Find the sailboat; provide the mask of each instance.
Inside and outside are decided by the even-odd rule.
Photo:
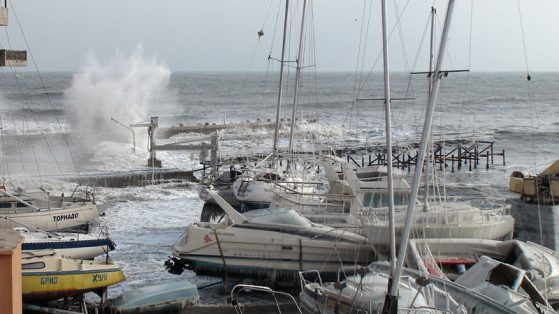
[[[295,75],[294,90],[289,142],[289,146],[287,152],[287,159],[285,169],[280,166],[280,158],[278,146],[280,121],[280,113],[282,104],[284,83],[284,66],[287,61],[285,60],[288,26],[289,0],[286,0],[284,19],[282,46],[280,63],[278,92],[273,143],[272,153],[265,159],[261,161],[257,167],[247,170],[233,183],[232,188],[236,198],[241,202],[243,207],[247,209],[262,208],[268,207],[273,200],[274,192],[279,188],[285,188],[301,192],[313,192],[301,178],[301,176],[296,174],[293,165],[295,161],[293,157],[293,140],[297,108],[299,97],[300,82],[303,56],[303,46],[306,9],[306,0],[303,1],[302,10],[300,32],[297,57],[295,61],[296,74]]]
[[[35,192],[26,192],[20,189],[13,191],[8,191],[4,186],[0,186],[0,228],[5,228],[28,227],[48,232],[53,231],[70,231],[87,233],[90,223],[101,216],[91,193],[87,192],[85,196],[66,196],[62,195],[58,196],[49,195],[45,193]]]
[[[78,259],[84,259],[88,260],[115,250],[115,244],[109,237],[102,234],[95,236],[90,234],[68,233],[56,233],[40,231],[31,231],[27,228],[19,227],[14,229],[20,233],[24,239],[22,246],[22,251],[52,250],[55,253],[63,257]]]

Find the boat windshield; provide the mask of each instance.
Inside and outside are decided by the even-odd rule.
[[[290,225],[303,226],[309,227],[313,225],[309,220],[303,217],[291,209],[285,208],[277,208],[271,209],[261,209],[249,211],[243,213],[249,220],[261,223],[282,224]]]

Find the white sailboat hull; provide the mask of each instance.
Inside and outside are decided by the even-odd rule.
[[[463,203],[446,203],[428,212],[419,212],[415,213],[414,221],[410,237],[422,239],[441,238],[472,238],[494,240],[504,240],[511,239],[514,226],[514,219],[512,216],[503,214],[500,210],[495,211],[489,210],[482,210]],[[390,244],[388,238],[389,230],[388,220],[382,212],[378,211],[372,210],[364,227],[364,230],[370,242],[373,247],[386,247]],[[403,222],[406,214],[400,210],[395,213],[395,224],[396,242],[400,240],[403,230]]]

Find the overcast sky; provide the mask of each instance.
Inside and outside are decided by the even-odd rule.
[[[0,42],[3,48],[11,44],[12,49],[27,49],[13,13],[17,14],[40,71],[75,71],[84,65],[86,53],[93,52],[101,59],[108,58],[118,49],[130,54],[138,44],[142,43],[144,56],[155,57],[174,71],[266,71],[268,53],[274,40],[272,56],[279,58],[279,28],[274,38],[278,14],[282,14],[284,0],[69,0],[10,0],[9,44],[5,32],[0,33]],[[531,71],[559,71],[559,0],[475,0],[471,14],[471,0],[457,0],[456,12],[449,46],[452,64],[456,68],[469,67],[470,17],[473,21],[472,36],[471,71],[524,71],[526,67],[518,6],[520,2],[529,67]],[[313,0],[312,36],[306,37],[313,40],[318,71],[355,71],[361,26],[368,13],[363,14],[364,0]],[[400,71],[406,70],[402,49],[405,45],[407,63],[413,63],[428,17],[430,6],[434,3],[440,13],[442,23],[447,1],[405,0],[389,0],[391,26],[395,23],[394,2],[401,12],[406,7],[401,22],[402,40],[396,31],[391,40],[391,68]],[[380,48],[378,0],[373,1],[368,43],[365,54],[370,68]],[[257,33],[262,27],[265,34],[259,41]],[[292,47],[296,47],[295,35],[291,42]]]

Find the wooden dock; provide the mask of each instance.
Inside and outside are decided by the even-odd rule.
[[[490,165],[494,164],[496,156],[501,157],[502,164],[505,165],[505,150],[495,150],[495,141],[489,141],[454,140],[450,141],[444,141],[434,142],[430,157],[441,171],[445,167],[452,172],[459,170],[466,169],[470,171],[482,167],[489,169]],[[381,145],[376,146],[354,148],[336,151],[336,155],[347,158],[348,161],[359,167],[375,165],[388,165],[386,146]],[[411,143],[410,145],[402,146],[394,146],[392,152],[393,156],[392,165],[403,170],[412,171],[417,162],[419,143]],[[365,155],[356,155],[360,152],[366,151]]]

